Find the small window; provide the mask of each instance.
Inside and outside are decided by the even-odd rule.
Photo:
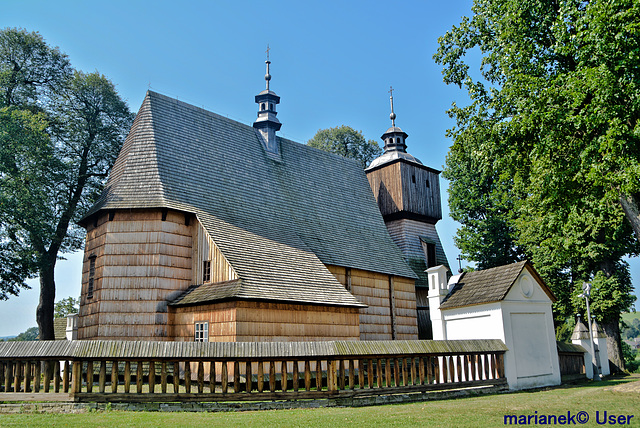
[[[203,278],[203,283],[207,283],[211,281],[211,262],[210,260],[207,260],[203,261],[203,275],[202,280]]]
[[[415,175],[412,175],[412,183],[415,184],[416,182]]]
[[[261,110],[265,110],[265,103],[261,103]]]
[[[430,183],[428,179],[426,181],[426,187],[429,188],[430,187]]]
[[[270,110],[273,111],[275,110],[274,105],[275,104],[270,104]]]
[[[92,254],[89,258],[89,278],[88,283],[87,298],[92,298],[93,296],[94,287],[95,275],[95,266],[96,256]]]
[[[209,336],[208,322],[196,322],[195,325],[195,341],[198,342],[208,342]]]

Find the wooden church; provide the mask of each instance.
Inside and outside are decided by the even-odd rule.
[[[276,136],[281,126],[275,111],[280,99],[269,87],[271,77],[267,60],[266,89],[255,96],[259,115],[252,127],[151,91],[148,91],[101,196],[80,222],[87,229],[78,326],[78,339],[111,339],[195,341],[276,341],[417,339],[420,288],[424,269],[434,263],[447,264],[433,224],[441,217],[438,172],[426,167],[406,152],[405,135],[394,123],[384,136],[386,153],[371,164],[365,176],[359,163]]]

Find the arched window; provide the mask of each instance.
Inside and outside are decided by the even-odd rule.
[[[261,103],[261,109],[260,107],[261,111],[265,110],[265,103]]]

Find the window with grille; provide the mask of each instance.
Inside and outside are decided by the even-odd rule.
[[[202,283],[206,283],[211,281],[211,262],[210,260],[207,260],[203,261],[203,270]]]
[[[195,325],[195,341],[198,342],[208,342],[208,335],[209,337],[208,329],[208,322],[196,322]]]
[[[89,271],[89,278],[88,283],[87,298],[92,298],[93,296],[94,287],[95,275],[95,266],[96,256],[92,254],[89,258],[89,264],[90,262]]]

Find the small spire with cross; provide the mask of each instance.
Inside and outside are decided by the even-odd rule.
[[[455,259],[458,260],[459,264],[459,268],[458,272],[461,273],[463,272],[463,270],[461,266],[461,261],[464,259],[460,256],[462,255],[457,255],[459,256]]]
[[[392,121],[392,127],[395,127],[395,123],[396,115],[394,112],[393,97],[393,90],[392,86],[390,86],[390,90],[388,92],[390,93],[390,97],[391,111],[390,118]]]
[[[271,79],[271,76],[269,70],[270,61],[269,58],[269,54],[270,48],[268,43],[266,51],[267,58],[265,62],[266,64],[266,72],[265,76],[266,86],[266,90],[269,90],[269,83]]]

